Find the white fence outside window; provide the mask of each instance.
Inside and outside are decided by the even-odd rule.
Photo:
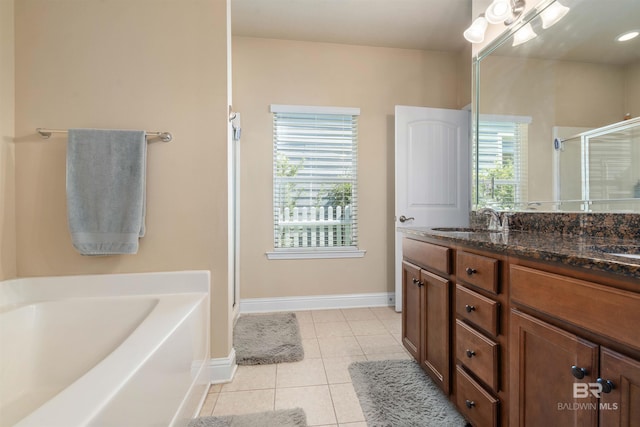
[[[353,240],[353,230],[352,211],[350,206],[344,207],[340,206],[330,207],[296,207],[292,209],[287,207],[279,210],[278,215],[279,248],[314,248],[351,246]]]

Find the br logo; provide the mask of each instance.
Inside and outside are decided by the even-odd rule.
[[[596,398],[600,398],[601,393],[603,392],[603,385],[597,382],[595,383],[573,383],[573,398],[589,398],[591,394]]]

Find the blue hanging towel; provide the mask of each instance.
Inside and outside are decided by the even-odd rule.
[[[147,144],[144,131],[83,129],[70,129],[67,150],[67,169],[66,182],[68,222],[73,246],[84,255],[136,254],[138,249],[138,239],[144,235],[146,155]]]

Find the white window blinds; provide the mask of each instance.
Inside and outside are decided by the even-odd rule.
[[[477,188],[477,194],[478,206],[489,206],[500,209],[513,209],[527,200],[527,157],[528,125],[532,119],[528,117],[500,116],[481,116],[479,120],[478,127],[477,170],[478,175]]]
[[[273,163],[274,247],[278,249],[287,248],[340,248],[357,247],[357,119],[360,110],[349,108],[309,107],[272,105],[274,142]]]

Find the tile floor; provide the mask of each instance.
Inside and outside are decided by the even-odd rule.
[[[233,381],[226,384],[212,385],[199,416],[221,416],[299,407],[304,408],[309,426],[344,427],[367,427],[348,372],[349,363],[356,361],[388,359],[409,359],[410,357],[401,344],[401,315],[389,307],[345,309],[296,312],[300,327],[305,353],[304,361],[273,365],[239,366]]]

